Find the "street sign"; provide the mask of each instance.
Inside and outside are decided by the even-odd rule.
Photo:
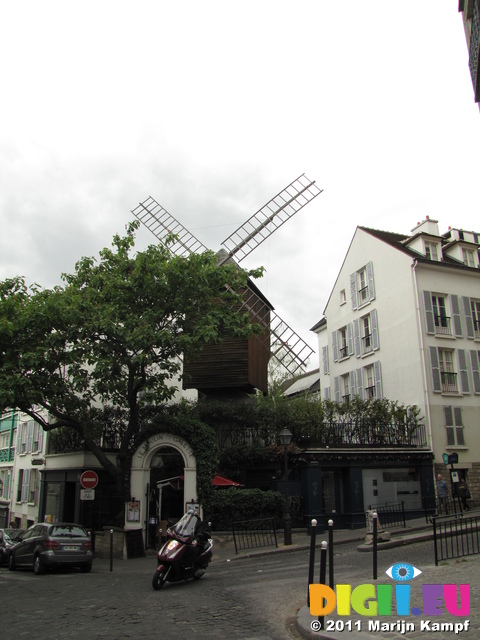
[[[449,462],[449,455],[448,453],[444,453],[442,457],[443,457],[443,461],[446,466]]]
[[[95,498],[95,490],[93,489],[81,489],[80,492],[80,500],[83,501],[93,501]]]
[[[97,486],[98,482],[98,476],[96,472],[92,470],[87,470],[82,473],[80,479],[81,486],[85,489],[93,489]]]
[[[458,454],[459,453],[455,452],[451,454],[450,454],[448,458],[449,458],[448,460],[449,464],[454,464],[458,463]]]

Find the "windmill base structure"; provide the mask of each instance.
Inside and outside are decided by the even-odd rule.
[[[292,376],[304,372],[313,351],[309,345],[275,313],[274,308],[257,287],[250,281],[246,290],[242,292],[242,304],[238,311],[250,313],[252,323],[259,323],[264,329],[262,333],[246,339],[226,338],[219,344],[206,344],[197,360],[184,360],[184,389],[196,389],[207,398],[238,398],[258,390],[265,394],[268,390],[268,365],[271,357],[280,362],[286,373]],[[240,262],[302,208],[323,191],[302,174],[262,207],[222,243],[223,248],[218,252],[219,264]],[[150,196],[131,211],[136,218],[158,238],[174,255],[187,256],[192,253],[200,253],[208,249],[165,209]]]

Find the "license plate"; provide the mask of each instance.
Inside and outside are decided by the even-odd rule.
[[[63,550],[68,551],[75,551],[79,550],[80,547],[76,545],[64,545],[63,548]]]

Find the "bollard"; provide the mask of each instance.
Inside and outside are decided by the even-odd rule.
[[[326,583],[326,572],[327,550],[327,542],[323,541],[321,545],[320,560],[320,578],[319,583],[325,585]],[[318,620],[320,624],[320,629],[324,629],[324,616],[318,616]]]
[[[329,535],[328,546],[328,553],[329,575],[329,586],[332,590],[334,586],[334,569],[333,546],[333,520],[330,519],[328,522],[328,527],[329,527],[328,531]]]
[[[308,579],[307,596],[307,605],[310,606],[310,600],[309,585],[313,583],[314,575],[315,551],[316,536],[316,532],[317,520],[312,519],[311,524],[310,546],[309,567]]]
[[[375,511],[373,514],[373,579],[377,581],[377,537],[378,521],[377,514]]]
[[[110,532],[110,572],[114,571],[113,570],[113,529],[111,529]]]

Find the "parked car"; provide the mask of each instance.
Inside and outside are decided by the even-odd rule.
[[[4,530],[8,535],[13,542],[18,541],[23,533],[25,532],[25,529],[9,528],[5,528]]]
[[[8,559],[10,548],[13,546],[14,542],[13,542],[5,529],[0,529],[0,566],[8,565]]]
[[[69,523],[39,523],[32,526],[23,533],[19,541],[12,546],[9,553],[9,569],[14,571],[17,567],[24,566],[32,567],[35,574],[43,574],[48,568],[64,566],[79,567],[82,572],[87,572],[91,570],[93,558],[91,538],[85,528],[80,525]]]

